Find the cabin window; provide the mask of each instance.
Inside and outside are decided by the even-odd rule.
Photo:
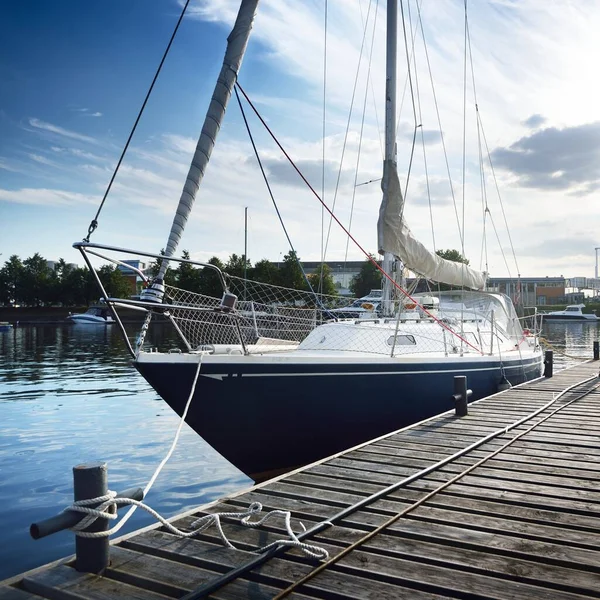
[[[567,310],[565,311],[570,312],[579,312],[579,308],[577,307],[569,307],[565,309]]]
[[[390,336],[387,340],[387,344],[390,346],[394,346],[394,337],[396,346],[407,345],[416,345],[416,341],[414,336],[410,335],[406,335],[402,334],[404,335]]]

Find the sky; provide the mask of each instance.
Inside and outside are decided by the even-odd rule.
[[[599,246],[600,108],[596,58],[600,55],[600,4],[592,0],[482,0],[468,4],[469,47],[465,69],[464,0],[405,0],[399,24],[397,154],[399,173],[406,198],[405,217],[415,236],[431,249],[457,249],[492,276],[594,276],[595,246]],[[83,239],[97,210],[183,6],[183,0],[105,0],[101,2],[0,0],[0,264],[15,253],[24,259],[38,251],[44,258],[84,264],[72,243]],[[320,196],[366,251],[376,252],[376,225],[380,201],[385,94],[385,0],[261,0],[238,80],[276,136]],[[192,0],[102,211],[91,241],[151,252],[164,247],[239,4],[236,0]],[[280,260],[290,249],[260,171],[237,103],[233,96],[179,249],[198,261],[244,253],[244,209],[248,209],[247,247],[250,260]],[[318,199],[307,189],[246,105],[251,131],[289,237],[302,260],[362,260],[364,254],[322,210]]]

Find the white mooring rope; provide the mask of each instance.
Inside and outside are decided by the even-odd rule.
[[[143,502],[127,498],[117,498],[117,492],[109,490],[106,495],[94,498],[76,501],[62,512],[71,511],[82,513],[86,515],[79,523],[70,528],[78,536],[86,538],[102,538],[112,535],[121,529],[138,507],[144,509],[154,517],[173,534],[186,538],[194,537],[214,524],[224,545],[232,549],[236,549],[227,538],[222,528],[221,518],[227,518],[239,521],[241,525],[253,528],[259,527],[270,518],[277,516],[283,516],[288,539],[277,540],[256,551],[263,552],[274,546],[296,547],[311,558],[327,560],[330,554],[322,547],[301,542],[293,531],[291,525],[291,511],[273,510],[257,521],[251,522],[249,517],[262,511],[262,505],[258,502],[252,503],[245,511],[235,512],[223,512],[206,515],[196,520],[191,524],[192,530],[186,532],[174,526],[151,507]],[[145,498],[160,472],[171,456],[177,444],[183,424],[196,389],[202,363],[202,353],[200,357],[190,393],[171,447],[155,471],[142,493]],[[108,530],[96,532],[84,531],[98,519],[116,520],[118,516],[115,509],[120,505],[131,505],[130,509],[116,525]],[[300,522],[301,527],[306,531],[304,525]]]

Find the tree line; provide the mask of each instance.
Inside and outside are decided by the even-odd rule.
[[[87,305],[99,298],[99,291],[92,273],[86,268],[77,267],[60,258],[51,269],[47,260],[37,253],[23,261],[16,255],[12,255],[0,269],[0,304],[4,306],[80,306]],[[131,287],[124,275],[114,266],[106,265],[97,270],[98,276],[110,295],[128,297],[131,293]]]
[[[24,260],[13,254],[0,269],[0,306],[85,306],[99,299],[99,292],[94,276],[88,269],[71,265],[61,258],[52,266],[38,253]],[[305,277],[295,251],[290,251],[277,263],[264,259],[260,260],[253,265],[247,258],[233,253],[225,263],[216,256],[207,261],[228,275],[292,289],[311,291],[336,296],[338,292],[331,270],[327,264]],[[164,283],[214,297],[221,297],[222,287],[215,271],[180,262],[177,267],[167,271]],[[104,265],[95,271],[110,297],[129,297],[134,293],[130,281],[115,265]],[[381,284],[381,274],[368,258],[351,282],[350,289],[355,297],[367,295],[371,289],[379,288]],[[149,268],[154,275],[158,273],[159,261],[155,261]],[[189,259],[189,252],[183,252],[183,258]]]

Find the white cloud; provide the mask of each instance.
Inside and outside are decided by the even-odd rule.
[[[16,190],[0,189],[0,201],[22,204],[45,206],[66,206],[86,204],[98,204],[98,198],[91,198],[88,195],[61,190],[41,188],[23,188]]]
[[[8,163],[7,160],[2,157],[0,157],[0,169],[1,169],[12,172],[21,172],[21,171]]]
[[[35,118],[29,118],[29,125],[37,129],[49,132],[61,136],[66,137],[80,141],[95,144],[98,142],[94,138],[66,129],[62,127],[45,122]]]
[[[33,160],[38,163],[48,166],[57,167],[57,163],[41,155],[30,153],[27,155]]]

